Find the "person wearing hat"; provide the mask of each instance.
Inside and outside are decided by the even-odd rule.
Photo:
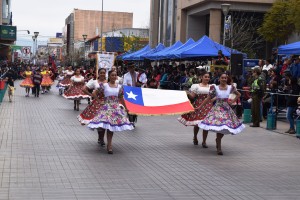
[[[137,78],[139,74],[139,73],[135,71],[135,67],[134,64],[129,64],[127,68],[128,70],[128,71],[125,75],[124,74],[123,85],[125,85],[133,87],[138,87],[138,83],[137,85],[138,80]],[[133,124],[134,128],[135,126],[135,124],[137,120],[137,115],[134,115],[128,114],[129,121]]]
[[[32,79],[33,79],[34,88],[35,92],[35,97],[39,97],[41,83],[43,78],[43,76],[42,76],[40,68],[38,67],[33,75]]]
[[[253,124],[249,126],[254,127],[259,127],[260,125],[260,118],[261,118],[260,114],[260,110],[262,99],[262,98],[264,95],[264,82],[260,75],[261,75],[261,71],[260,68],[254,68],[252,71],[252,75],[254,78],[254,80],[251,86],[251,91],[252,105],[251,103],[252,120]]]

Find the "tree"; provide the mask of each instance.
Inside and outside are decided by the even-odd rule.
[[[257,29],[261,26],[262,22],[263,15],[259,13],[249,12],[242,12],[236,11],[238,12],[232,12],[231,14],[233,22],[233,28],[232,32],[233,32],[231,36],[233,48],[238,50],[244,53],[247,53],[248,57],[257,57],[256,55],[263,47],[265,43],[265,41],[263,37],[257,33]],[[230,43],[226,43],[227,46],[231,47]]]
[[[297,4],[294,2],[299,2],[299,0],[277,0],[266,14],[262,25],[258,30],[258,31],[267,41],[272,42],[276,41],[277,42],[286,42],[290,34],[294,32],[295,28],[295,20],[292,14],[296,8],[296,5],[295,7],[291,9],[292,5],[293,4]],[[299,26],[298,24],[300,30],[300,22],[298,21]],[[299,13],[297,13],[298,17],[300,15]],[[298,4],[297,7],[299,7]]]

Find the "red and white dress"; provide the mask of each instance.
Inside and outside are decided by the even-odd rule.
[[[25,71],[25,74],[26,78],[21,82],[20,87],[29,88],[35,87],[34,86],[32,79],[31,80],[32,72],[30,71]]]
[[[82,89],[85,83],[84,82],[84,77],[80,75],[81,76],[75,77],[77,76],[72,76],[70,80],[71,80],[72,83],[68,90],[64,92],[63,97],[67,98],[65,99],[76,100],[85,99],[91,97],[88,95],[84,94],[84,91],[83,93]]]
[[[205,118],[207,114],[211,109],[213,105],[211,101],[201,108],[197,109],[193,112],[187,113],[188,114],[184,114],[177,120],[180,122],[184,125],[187,126],[193,126],[197,125]],[[210,87],[210,85],[207,86],[209,87],[201,87],[200,84],[193,84],[191,87],[190,92],[192,92],[195,94],[196,94],[195,100],[192,104],[194,108],[198,108],[207,97],[209,93]]]
[[[72,69],[71,71],[67,70],[65,71],[64,72],[65,76],[63,80],[59,83],[59,86],[64,87],[68,87],[71,83],[71,78],[74,74],[74,72]]]
[[[83,112],[79,115],[78,114],[77,118],[81,124],[87,125],[96,115],[99,110],[100,110],[102,106],[104,101],[104,97],[103,93],[100,93],[99,91],[98,96],[99,99],[94,99],[91,103],[91,104],[87,106]],[[92,78],[86,85],[86,87],[92,90],[96,90],[99,89],[100,86],[98,80],[93,80]]]

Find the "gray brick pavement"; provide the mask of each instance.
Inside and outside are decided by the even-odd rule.
[[[80,125],[76,118],[78,112],[73,110],[73,102],[58,96],[57,90],[53,88],[51,94],[41,95],[39,99],[33,97],[25,98],[23,89],[17,87],[13,103],[8,103],[7,95],[0,107],[0,199],[78,199],[82,200],[97,199],[117,200],[122,199],[143,199],[147,200],[156,199],[168,200],[173,199],[207,199],[211,200],[236,199],[247,200],[300,199],[300,175],[299,142],[296,138],[271,132],[261,128],[257,129],[247,128],[244,133],[237,136],[225,136],[223,144],[224,156],[217,156],[215,148],[215,134],[210,133],[208,140],[209,149],[203,149],[199,146],[192,145],[192,128],[183,126],[176,121],[176,116],[166,117],[139,117],[137,127],[133,132],[116,133],[113,140],[114,144],[114,155],[108,155],[104,148],[99,147],[97,143],[97,134]],[[80,106],[81,111],[87,104],[84,100]]]

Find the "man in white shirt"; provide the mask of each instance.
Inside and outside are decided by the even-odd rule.
[[[273,69],[273,65],[271,64],[271,60],[266,60],[266,63],[263,67],[262,71],[266,70],[269,71],[272,67]]]
[[[138,72],[135,71],[135,67],[134,64],[130,64],[129,66],[128,64],[127,70],[128,68],[128,72],[124,75],[123,84],[124,85],[135,87],[137,87],[137,82]],[[133,124],[134,128],[135,126],[136,121],[137,123],[137,115],[134,115],[128,114],[129,121]]]
[[[132,63],[132,65],[130,65],[127,67],[128,71],[124,76],[123,82],[123,86],[124,85],[135,87],[137,86],[137,82],[138,72],[135,71],[135,67]]]

